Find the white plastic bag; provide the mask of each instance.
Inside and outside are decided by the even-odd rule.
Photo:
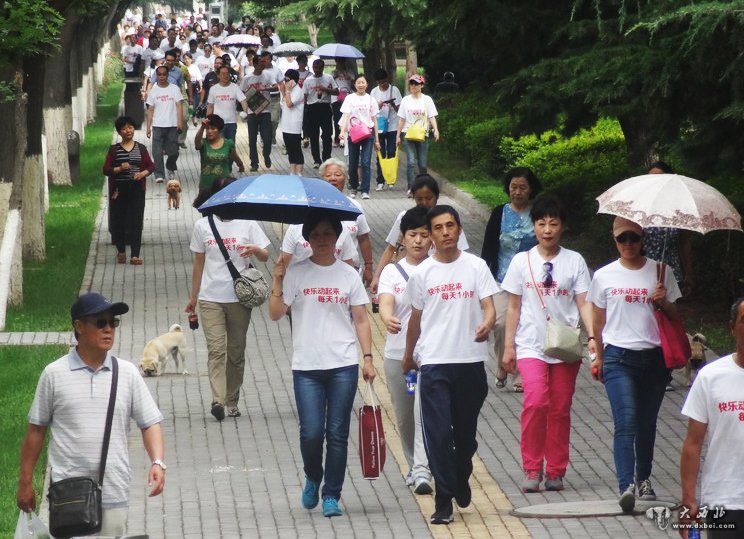
[[[14,539],[51,539],[47,526],[43,523],[35,512],[27,513],[20,511],[14,535]]]

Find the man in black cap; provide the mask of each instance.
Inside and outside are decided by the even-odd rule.
[[[71,307],[72,324],[78,344],[66,355],[47,365],[40,377],[28,418],[28,427],[21,451],[17,504],[22,511],[29,512],[35,510],[36,494],[32,485],[33,472],[41,451],[47,428],[52,427],[48,450],[48,457],[53,483],[66,478],[85,476],[98,477],[101,451],[112,379],[112,368],[115,360],[119,370],[113,421],[102,490],[103,524],[100,535],[123,536],[126,528],[129,484],[129,467],[127,435],[130,418],[135,420],[142,432],[143,442],[152,463],[147,474],[151,497],[162,493],[165,480],[164,448],[161,424],[163,417],[136,367],[130,361],[116,360],[111,353],[119,320],[116,316],[127,313],[130,308],[123,302],[112,303],[99,293],[87,293],[80,296]]]

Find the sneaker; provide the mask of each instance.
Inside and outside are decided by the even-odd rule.
[[[412,193],[410,189],[408,189],[407,194],[407,198],[413,198],[413,197]]]
[[[250,172],[257,172],[258,170],[258,166],[251,166],[250,168]]]
[[[631,482],[621,494],[618,502],[621,508],[625,512],[630,512],[634,509],[635,505],[635,484]]]
[[[420,495],[427,495],[432,493],[433,489],[430,482],[426,477],[420,477],[415,480],[413,492]]]
[[[225,416],[225,410],[223,405],[216,401],[211,404],[211,414],[219,421],[224,420]]]
[[[363,193],[362,194],[362,199],[367,200],[371,199],[370,198],[369,194],[365,192]]]
[[[545,491],[560,491],[564,490],[563,477],[561,476],[555,476],[547,475],[544,485]]]
[[[459,494],[455,496],[455,500],[457,504],[460,508],[465,508],[469,506],[471,502],[472,494],[470,486],[468,481],[464,481],[466,482],[460,484],[460,490]]]
[[[236,418],[241,416],[241,414],[240,410],[236,407],[228,407],[227,412],[227,416]]]
[[[414,485],[414,479],[412,475],[412,471],[409,471],[407,475],[405,477],[405,482],[406,486],[410,487]]]
[[[172,170],[168,170],[167,175],[168,179],[171,180],[176,178],[176,171]]]
[[[286,146],[282,145],[281,150],[281,152],[283,155],[287,155],[287,151]]]
[[[340,516],[343,514],[341,510],[338,505],[338,501],[332,497],[325,497],[322,504],[323,516],[328,517]]]
[[[378,191],[383,191],[384,187],[384,184],[380,183],[378,183],[375,190]]]
[[[639,483],[638,490],[638,495],[639,499],[646,501],[655,501],[657,498],[654,490],[649,479],[645,479]]]
[[[303,507],[307,509],[313,509],[319,504],[319,483],[314,481],[306,476],[305,485],[302,492],[301,502]]]
[[[265,160],[265,167],[268,169],[272,167],[272,163],[270,159],[266,159],[268,160]]]
[[[665,392],[671,392],[675,391],[675,388],[670,384],[665,385]]]
[[[525,479],[523,480],[521,488],[523,493],[535,493],[540,491],[540,484],[542,480],[543,476],[541,471],[535,470],[526,471]]]
[[[164,178],[162,177],[156,177],[155,182],[156,183],[164,183]]]
[[[351,190],[349,195],[351,199],[356,199],[356,194],[357,194],[356,190]]]
[[[313,169],[319,169],[321,164],[322,163],[314,163],[313,165]]]
[[[451,499],[442,500],[437,498],[435,501],[435,511],[430,518],[430,523],[433,525],[447,525],[454,521],[452,503]]]

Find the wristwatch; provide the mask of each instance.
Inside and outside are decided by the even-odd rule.
[[[160,466],[163,470],[163,471],[167,470],[167,467],[165,463],[160,459],[156,459],[152,461],[151,465],[156,465]]]

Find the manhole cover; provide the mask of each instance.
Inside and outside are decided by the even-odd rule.
[[[597,501],[581,501],[541,504],[518,508],[511,511],[512,515],[523,518],[574,518],[608,516],[619,516],[625,514],[619,507],[617,500],[599,500]],[[633,515],[644,515],[647,509],[654,507],[667,507],[672,510],[679,507],[678,502],[669,500],[643,501],[637,499]]]

